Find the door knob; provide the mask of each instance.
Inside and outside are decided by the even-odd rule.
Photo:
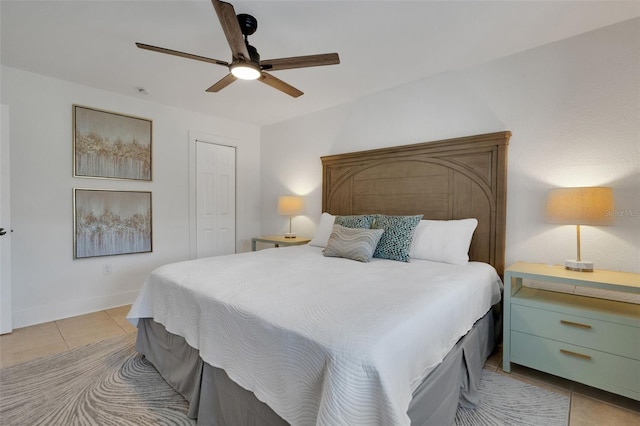
[[[0,228],[0,236],[2,236],[6,234],[6,230],[4,228]]]

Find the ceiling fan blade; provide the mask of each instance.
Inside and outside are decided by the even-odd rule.
[[[224,77],[209,88],[205,91],[210,92],[217,92],[226,87],[230,84],[237,80],[237,79],[233,74],[229,73]]]
[[[339,64],[340,60],[337,53],[328,53],[326,54],[322,54],[283,58],[264,60],[260,61],[261,68],[265,70],[272,71],[297,68],[321,66]]]
[[[263,71],[259,80],[268,85],[289,95],[296,98],[304,94],[303,92],[290,85],[279,79]]]
[[[239,59],[250,60],[250,56],[247,49],[236,13],[232,5],[222,1],[216,0],[212,0],[212,3],[217,15],[233,55],[234,59]]]
[[[178,51],[155,46],[145,44],[136,42],[136,46],[142,49],[163,53],[184,58],[197,60],[218,65],[229,66],[228,62],[223,61],[211,58],[201,56]]]

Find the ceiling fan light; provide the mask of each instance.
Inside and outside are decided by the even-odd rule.
[[[250,64],[242,63],[237,63],[239,64],[234,64],[230,67],[230,71],[236,78],[244,80],[255,80],[259,78],[261,74],[260,70]]]

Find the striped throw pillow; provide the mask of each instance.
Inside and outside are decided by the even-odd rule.
[[[373,256],[373,254],[380,239],[384,232],[384,229],[347,228],[340,225],[334,225],[333,230],[330,236],[326,247],[323,251],[324,257],[338,257],[345,258],[362,262],[369,262]]]

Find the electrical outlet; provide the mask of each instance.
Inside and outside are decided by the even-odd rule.
[[[112,268],[111,264],[104,264],[103,267],[103,273],[104,275],[108,275],[112,274]]]

